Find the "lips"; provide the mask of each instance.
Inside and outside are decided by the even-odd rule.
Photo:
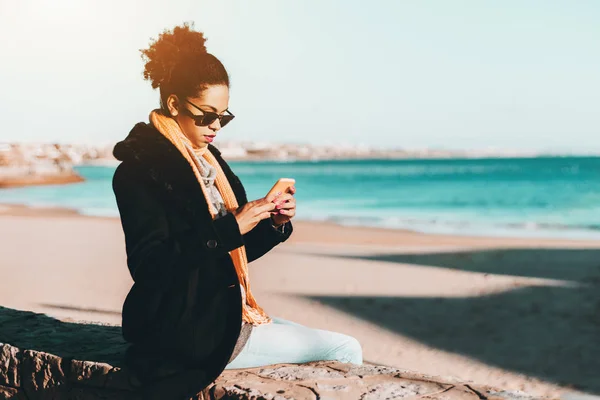
[[[217,135],[204,135],[204,136],[208,142],[212,142],[216,136]]]

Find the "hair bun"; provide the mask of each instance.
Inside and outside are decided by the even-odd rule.
[[[149,48],[140,50],[142,54],[142,59],[146,62],[143,74],[145,80],[151,81],[152,87],[157,88],[170,83],[173,72],[176,68],[184,64],[196,62],[208,53],[205,46],[206,39],[203,33],[193,30],[193,24],[184,23],[183,25],[174,27],[172,30],[165,30],[159,36],[157,40],[151,41]]]

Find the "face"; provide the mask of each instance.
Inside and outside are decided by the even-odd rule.
[[[219,119],[217,119],[207,126],[197,126],[194,119],[189,114],[202,115],[203,111],[224,114],[228,107],[229,97],[229,88],[225,85],[211,85],[195,97],[188,97],[187,100],[199,108],[197,108],[187,102],[185,98],[179,98],[175,95],[171,95],[167,100],[167,106],[172,116],[176,120],[183,132],[196,148],[200,148],[205,147],[214,140],[217,133],[221,128]]]

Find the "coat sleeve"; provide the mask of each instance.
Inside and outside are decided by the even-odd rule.
[[[230,251],[244,244],[236,219],[232,214],[213,221],[213,230],[194,226],[186,234],[174,236],[170,231],[164,206],[144,181],[130,168],[124,168],[122,163],[115,172],[113,179],[113,188],[125,237],[128,267],[135,282],[143,286],[159,288],[167,288],[177,274],[184,273],[188,269],[196,267],[206,260],[223,257]]]
[[[283,233],[272,227],[270,217],[257,224],[254,229],[243,235],[243,238],[249,263],[263,256],[278,244],[287,240],[293,232],[293,227],[291,221],[285,224]]]
[[[258,223],[256,227],[242,236],[245,245],[248,261],[251,262],[261,257],[273,248],[278,244],[287,240],[292,233],[293,229],[291,222],[286,223],[283,234],[272,227],[270,219],[266,219]],[[234,174],[230,167],[221,156],[221,152],[212,145],[209,145],[221,167],[230,180],[230,182],[238,188],[237,196],[240,207],[247,203],[248,199],[242,183],[238,176]]]

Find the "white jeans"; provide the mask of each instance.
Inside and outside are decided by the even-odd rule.
[[[323,330],[310,328],[281,318],[272,317],[273,323],[253,327],[250,337],[242,350],[234,360],[224,369],[249,368],[284,363],[292,363],[296,364],[324,360],[333,360],[347,363],[362,364],[362,349],[360,343],[354,338],[344,334]]]

